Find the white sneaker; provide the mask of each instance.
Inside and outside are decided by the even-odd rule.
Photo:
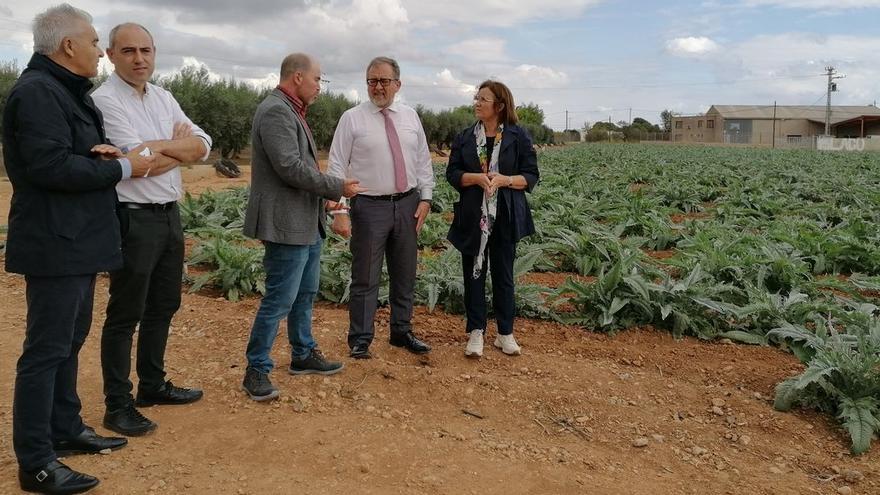
[[[483,352],[484,340],[483,336],[484,330],[476,329],[469,332],[469,339],[465,351],[465,355],[468,357],[474,357],[478,358],[482,356]]]
[[[501,349],[504,354],[511,355],[521,355],[521,349],[514,338],[513,334],[506,335],[502,335],[498,334],[494,342],[494,346]]]

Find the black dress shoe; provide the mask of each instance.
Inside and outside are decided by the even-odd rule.
[[[372,356],[369,350],[369,346],[365,344],[355,344],[350,351],[350,357],[357,359],[371,359]]]
[[[54,495],[59,494],[76,494],[85,492],[99,484],[99,479],[73,470],[59,461],[55,460],[33,471],[19,470],[19,476],[20,488],[24,491]]]
[[[158,425],[154,422],[145,417],[135,408],[133,404],[128,404],[121,408],[113,410],[107,410],[105,414],[103,424],[105,428],[120,434],[127,436],[141,436],[149,433],[156,429]]]
[[[191,389],[174,386],[171,381],[167,381],[161,389],[155,392],[146,393],[139,390],[134,404],[138,407],[147,407],[155,405],[180,405],[195,402],[201,399],[203,395],[202,389]]]
[[[392,334],[390,338],[390,343],[392,346],[405,348],[411,352],[417,354],[422,354],[430,352],[431,348],[428,344],[416,338],[412,332],[408,332],[404,334]]]
[[[54,442],[53,445],[54,450],[59,457],[81,454],[96,454],[106,449],[115,450],[122,448],[127,444],[127,439],[118,437],[105,437],[97,434],[93,428],[87,426],[79,435],[73,438]]]

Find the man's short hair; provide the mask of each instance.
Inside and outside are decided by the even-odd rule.
[[[386,64],[391,66],[394,74],[395,79],[400,79],[400,68],[398,63],[395,59],[388,57],[383,56],[379,56],[371,60],[367,67],[366,71],[369,72],[371,68],[377,65]]]
[[[136,27],[142,29],[150,38],[152,44],[155,45],[154,39],[151,33],[147,28],[140,24],[131,22],[127,22],[116,26],[110,31],[109,36],[109,48],[113,48],[115,44],[115,41],[119,31],[120,30],[127,27]]]
[[[292,53],[285,57],[281,65],[280,72],[280,80],[285,80],[295,73],[308,71],[312,65],[312,61],[311,57],[303,53]]]
[[[79,21],[84,21],[91,25],[93,17],[83,10],[79,9],[64,2],[63,4],[51,7],[35,16],[32,25],[35,52],[44,55],[54,54],[60,48],[64,38],[75,35],[80,28]]]

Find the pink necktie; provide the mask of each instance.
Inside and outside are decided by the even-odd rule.
[[[402,151],[398,134],[389,114],[389,110],[386,108],[380,110],[384,118],[386,132],[392,155],[395,175],[395,184],[397,192],[405,192],[408,188],[408,182],[406,172],[406,166]]]

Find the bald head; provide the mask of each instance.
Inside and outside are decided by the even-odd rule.
[[[109,32],[109,48],[112,49],[117,45],[117,40],[121,32],[126,32],[132,30],[141,31],[149,37],[151,44],[154,44],[153,38],[150,32],[143,26],[139,24],[130,22],[117,25]]]
[[[302,53],[293,53],[284,58],[282,63],[280,73],[280,80],[283,81],[288,79],[298,72],[304,73],[310,70],[314,62],[313,60],[309,55]]]
[[[309,105],[315,101],[320,93],[321,79],[321,68],[319,62],[309,55],[302,53],[294,53],[286,56],[281,65],[279,85],[290,94],[296,95],[305,105]]]

